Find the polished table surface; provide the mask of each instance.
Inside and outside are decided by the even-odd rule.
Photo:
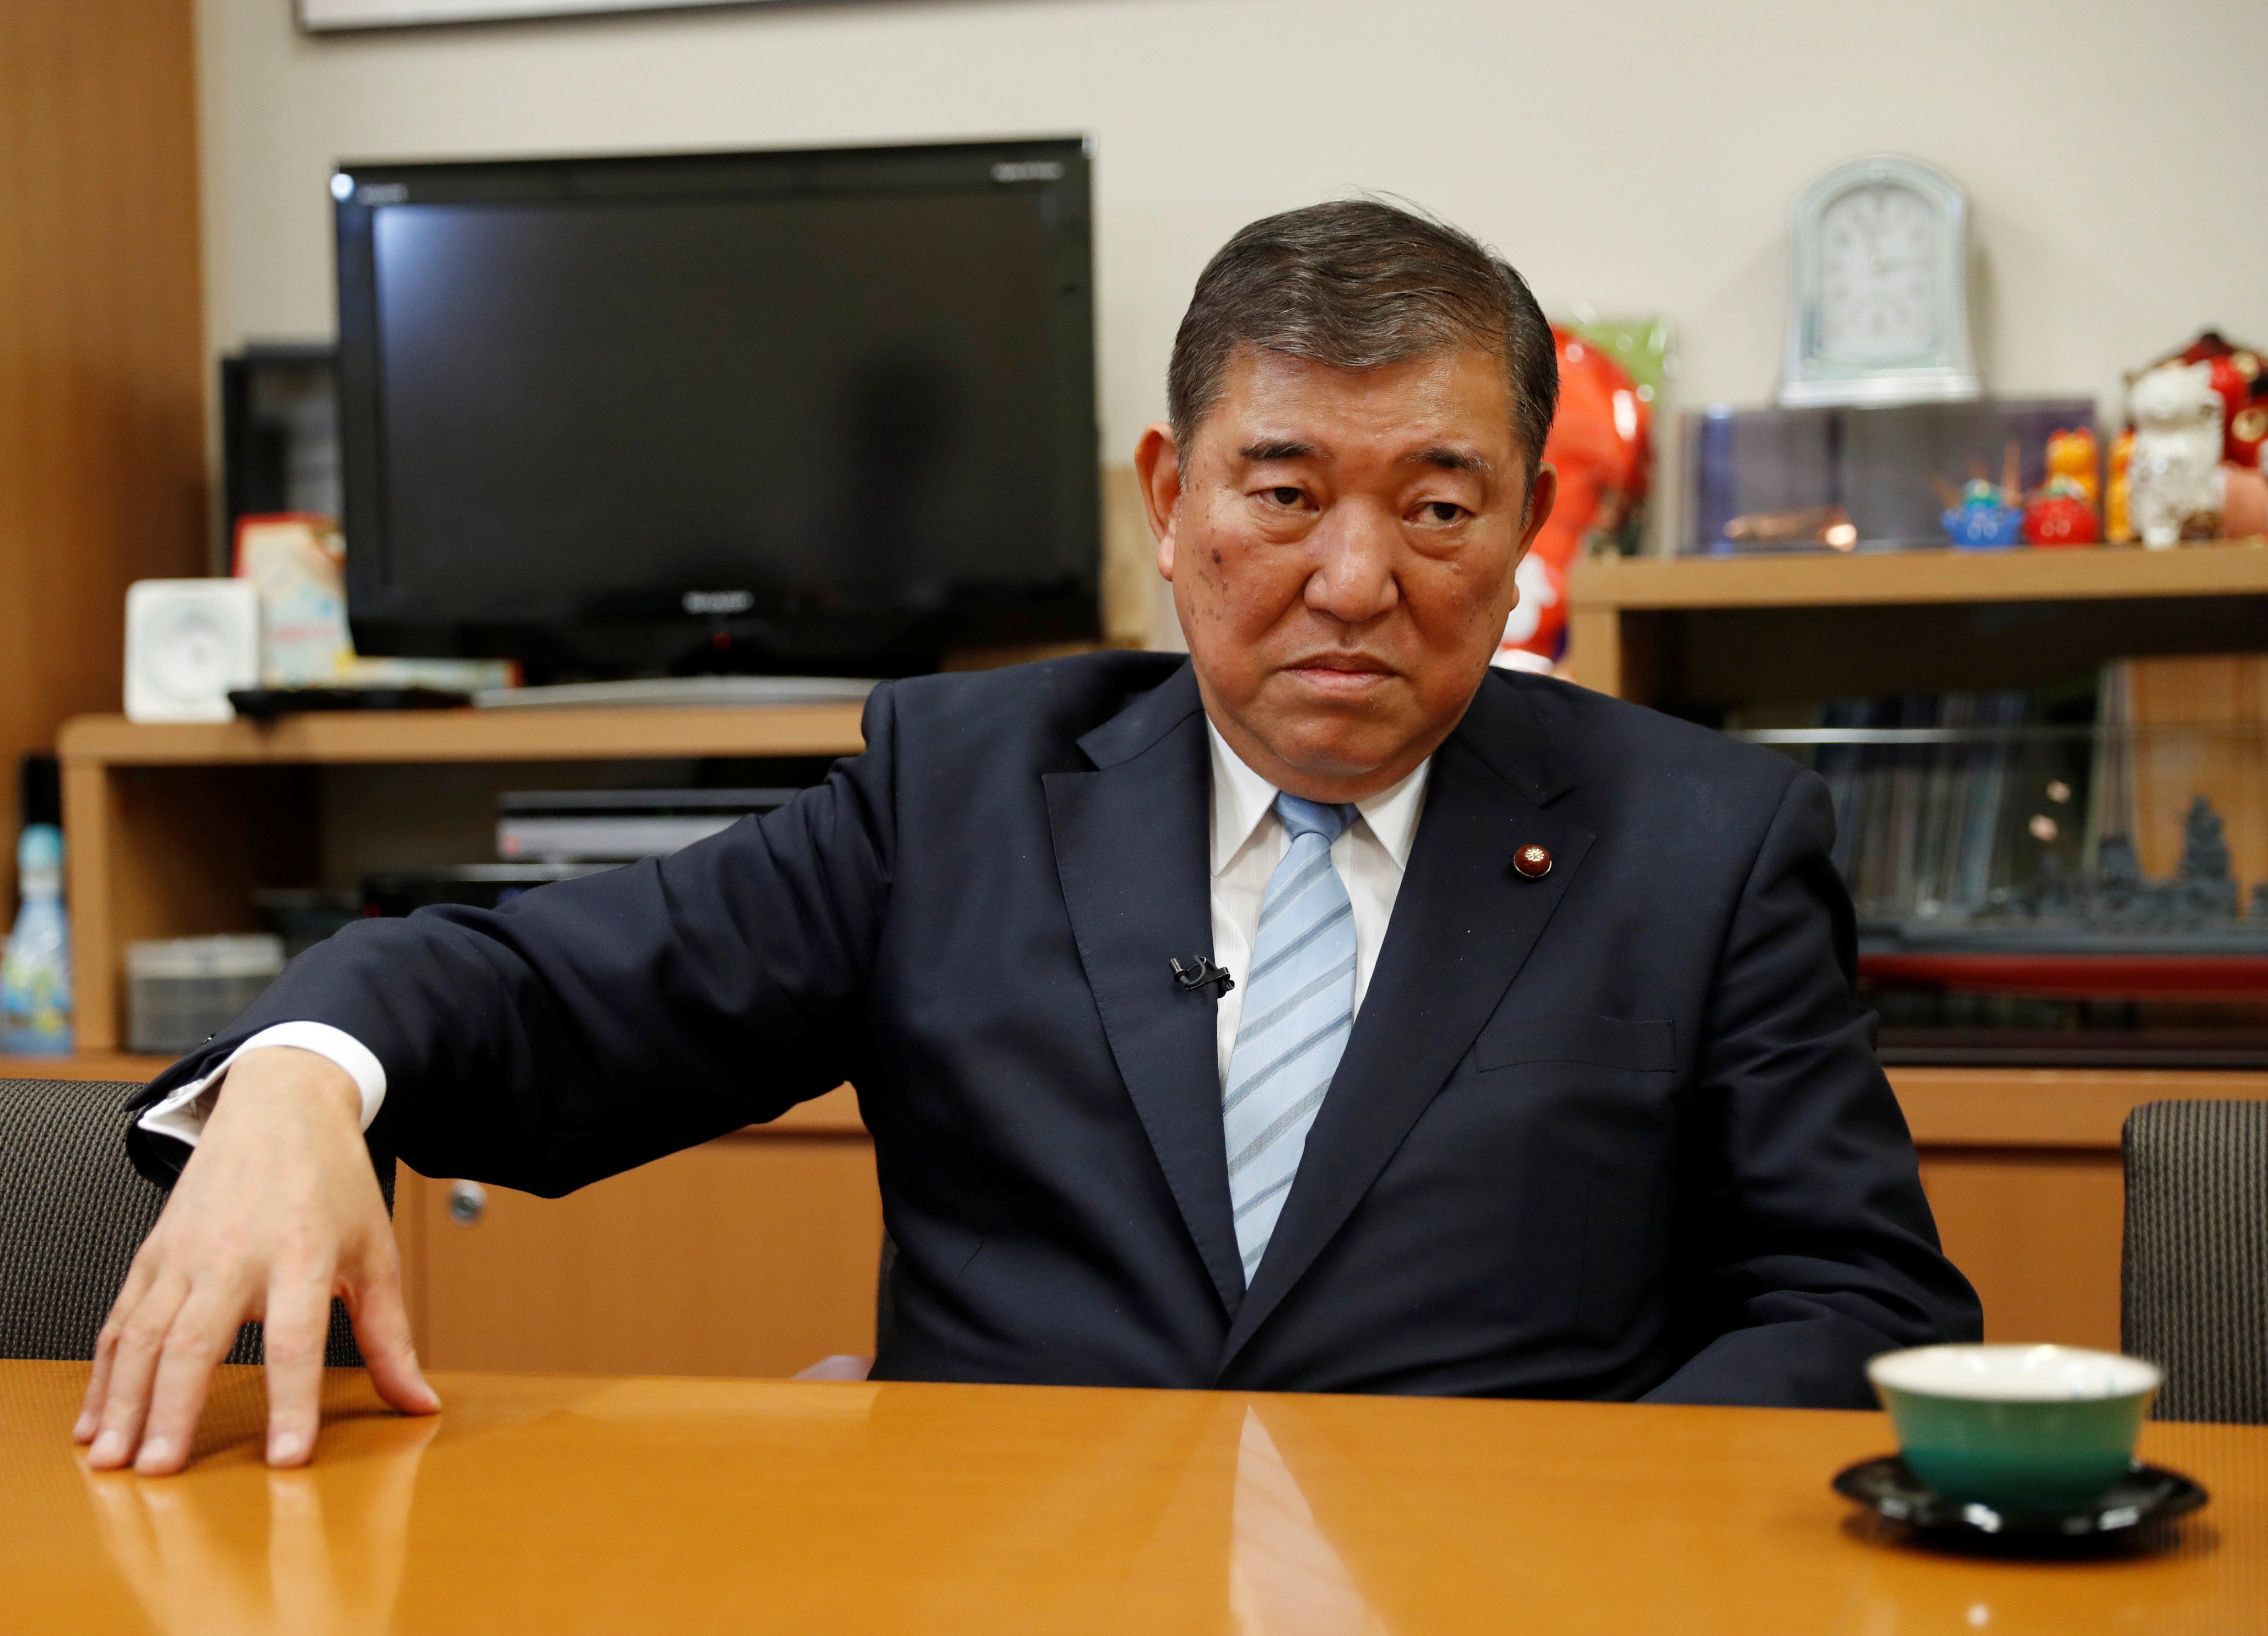
[[[419,1421],[384,1412],[358,1375],[334,1372],[332,1412],[314,1467],[271,1475],[258,1462],[261,1390],[255,1370],[226,1370],[191,1470],[174,1478],[90,1474],[67,1438],[85,1365],[0,1362],[0,1629],[31,1631],[1265,1632],[1322,1636],[1450,1631],[1965,1632],[2268,1630],[2268,1428],[2152,1425],[2143,1452],[2197,1476],[2215,1497],[2150,1552],[2049,1564],[1937,1553],[1864,1522],[1826,1486],[1839,1466],[1889,1447],[1887,1422],[1866,1413],[963,1386],[436,1375],[445,1412]]]

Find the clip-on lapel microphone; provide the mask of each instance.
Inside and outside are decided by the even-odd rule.
[[[1215,999],[1220,998],[1235,987],[1234,979],[1227,971],[1215,965],[1209,957],[1197,956],[1187,968],[1180,958],[1169,958],[1169,964],[1177,988],[1185,993],[1197,992],[1215,985]]]

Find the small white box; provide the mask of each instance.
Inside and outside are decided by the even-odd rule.
[[[234,714],[227,692],[259,686],[261,620],[258,591],[247,580],[211,578],[137,581],[128,588],[126,608],[124,706],[129,719],[138,723],[230,720]]]

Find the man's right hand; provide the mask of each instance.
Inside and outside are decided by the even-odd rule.
[[[247,1052],[232,1066],[202,1134],[154,1229],[140,1249],[100,1333],[84,1409],[73,1433],[95,1468],[169,1473],[186,1464],[213,1368],[232,1347],[243,1321],[263,1319],[269,1410],[266,1458],[276,1467],[305,1464],[314,1448],[331,1297],[345,1300],[372,1382],[387,1403],[413,1415],[436,1412],[440,1402],[420,1372],[412,1346],[394,1232],[358,1126],[360,1096],[350,1075],[324,1057],[291,1047]]]

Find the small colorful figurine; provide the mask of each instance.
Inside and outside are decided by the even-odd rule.
[[[2141,373],[2130,388],[2128,408],[2134,429],[2127,502],[2131,522],[2146,548],[2169,548],[2186,539],[2213,539],[2220,534],[2225,483],[2221,465],[2224,401],[2213,385],[2211,363],[2161,364]]]
[[[2070,481],[2090,506],[2099,503],[2098,448],[2095,434],[2090,427],[2051,432],[2046,444],[2046,465],[2049,480],[2061,478]]]
[[[2223,485],[2222,530],[2224,537],[2231,539],[2257,538],[2268,534],[2268,471],[2227,463],[2221,468]]]
[[[1941,512],[1940,524],[1955,547],[1977,549],[2009,547],[2018,543],[2023,512],[1992,481],[1978,476],[1962,489],[1958,504]]]
[[[2135,540],[2129,513],[2130,474],[2134,434],[2131,428],[2121,430],[2114,440],[2110,450],[2104,513],[2105,538],[2112,544],[2132,544]]]
[[[2230,419],[2225,437],[2225,447],[2234,451],[2230,458],[2234,464],[2257,470],[2268,470],[2268,402],[2251,402],[2238,409]]]
[[[2029,497],[2022,512],[2022,537],[2028,544],[2044,547],[2087,546],[2099,543],[2100,529],[2095,510],[2073,478],[2056,474]]]
[[[2168,378],[2183,378],[2183,402],[2176,426],[2170,422],[2158,429],[2180,431],[2180,437],[2161,437],[2140,425],[2137,459],[2148,457],[2148,471],[2133,470],[2126,492],[2128,523],[2150,545],[2166,545],[2186,539],[2249,537],[2268,530],[2268,366],[2261,349],[2233,344],[2216,331],[2205,330],[2183,349],[2167,356],[2129,383],[2136,392],[2157,377],[2156,388],[2170,392]],[[2213,441],[2215,469],[2208,474],[2198,469],[2206,440],[2198,382],[2218,415]],[[2154,536],[2139,513],[2137,488],[2149,491],[2157,524]],[[2116,476],[2109,523],[2112,539],[2120,539]]]
[[[1997,486],[1987,479],[1983,461],[1971,464],[1971,481],[1955,494],[1940,476],[1930,479],[1943,508],[1939,520],[1950,543],[1958,549],[1999,549],[2017,545],[2021,533],[2023,507],[2018,444],[2012,438],[2005,446],[2001,481]]]
[[[2205,364],[2210,371],[2210,385],[2223,405],[2223,444],[2220,458],[2223,463],[2257,470],[2262,444],[2268,439],[2268,366],[2264,366],[2260,349],[2233,344],[2215,330],[2207,329],[2184,348],[2158,360],[2158,363]]]
[[[1649,484],[1651,397],[1607,351],[1569,329],[1554,327],[1561,386],[1559,407],[1543,454],[1558,473],[1557,501],[1548,521],[1516,570],[1519,600],[1510,613],[1494,664],[1548,673],[1565,657],[1567,578],[1576,560],[1593,548],[1592,537],[1615,529],[1645,497]]]

